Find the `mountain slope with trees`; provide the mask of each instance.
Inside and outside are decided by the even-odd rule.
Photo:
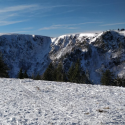
[[[102,74],[103,76],[103,71],[109,70],[114,73],[114,75],[115,79],[117,76],[121,78],[125,76],[125,68],[124,70],[125,64],[125,31],[112,31],[108,30],[110,31],[105,31],[101,33],[88,33],[90,34],[85,33],[68,35],[64,35],[56,38],[44,37],[46,36],[15,34],[6,34],[0,35],[0,50],[2,53],[5,60],[5,62],[8,66],[9,70],[9,77],[17,77],[18,73],[22,67],[23,72],[27,71],[27,75],[30,77],[34,76],[34,78],[38,75],[42,76],[51,62],[57,69],[54,69],[54,74],[56,74],[58,68],[62,74],[58,73],[58,74],[59,75],[54,78],[56,80],[63,79],[67,80],[68,78],[68,72],[71,67],[72,64],[76,62],[79,58],[79,61],[83,70],[83,77],[87,78],[92,83],[100,84],[101,78]],[[79,71],[78,69],[74,68],[75,72],[73,77],[76,77]],[[59,62],[61,65],[58,67]],[[78,65],[75,67],[79,67]],[[72,82],[72,78],[70,78]],[[73,81],[77,81],[79,80],[75,80]]]

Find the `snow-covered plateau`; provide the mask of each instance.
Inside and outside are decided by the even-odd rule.
[[[21,79],[0,78],[0,125],[125,125],[125,88],[121,87],[107,86],[94,85],[80,84],[59,82],[41,81],[40,80],[36,81],[30,79],[26,79],[20,80]]]

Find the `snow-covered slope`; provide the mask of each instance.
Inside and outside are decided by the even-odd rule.
[[[107,69],[111,70],[116,76],[118,75],[121,77],[125,76],[125,31],[104,31],[106,32],[89,34],[82,34],[64,35],[62,36],[57,38],[53,38],[52,41],[52,48],[50,54],[52,56],[50,56],[52,60],[63,60],[64,67],[67,69],[70,67],[71,63],[75,61],[78,57],[81,61],[82,65],[84,69],[89,75],[89,79],[95,83],[97,84],[100,83],[100,78],[102,74],[102,71],[104,71]]]
[[[125,31],[104,31],[106,32],[98,33],[83,33],[79,34],[63,35],[56,38],[53,38],[35,35],[30,35],[8,34],[0,34],[0,50],[3,53],[5,61],[9,66],[10,70],[9,73],[11,77],[16,77],[16,76],[19,71],[21,67],[28,72],[29,75],[35,74],[36,75],[37,73],[41,74],[44,72],[48,65],[51,60],[52,62],[57,64],[59,61],[63,62],[64,67],[66,72],[68,70],[72,62],[76,61],[78,57],[79,58],[84,69],[89,79],[94,83],[99,84],[102,73],[102,71],[108,69],[112,71],[116,76],[118,75],[121,77],[125,76]]]
[[[50,47],[51,41],[50,37],[39,36],[37,35],[32,35],[8,34],[0,34],[0,52],[1,50],[4,57],[5,61],[8,65],[10,70],[9,73],[10,77],[16,77],[18,72],[19,72],[20,68],[22,68],[27,71],[30,76],[33,74],[37,74],[38,72],[42,73],[46,68],[48,65],[50,61],[49,56],[48,58],[48,53],[49,53],[51,49]]]
[[[60,36],[56,38],[52,38],[52,48],[50,53],[54,52],[54,55],[50,57],[52,58],[50,59],[55,60],[53,59],[59,58],[64,55],[68,52],[71,52],[72,48],[77,44],[81,43],[82,44],[84,40],[88,39],[87,40],[91,39],[97,35],[96,33],[82,33],[80,34],[65,35]]]
[[[20,79],[0,79],[0,124],[3,125],[125,125],[125,88],[120,87],[93,85],[80,84],[70,83],[52,82],[44,81],[34,81],[30,79],[18,80]]]

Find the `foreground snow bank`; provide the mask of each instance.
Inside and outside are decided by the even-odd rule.
[[[20,80],[18,79],[0,79],[0,124],[5,125],[62,125],[116,125],[114,124],[125,125],[125,88],[119,87],[113,87],[94,85],[90,85],[70,83],[53,82],[43,81],[36,81],[29,79]]]

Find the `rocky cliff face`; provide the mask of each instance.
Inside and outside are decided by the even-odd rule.
[[[68,70],[72,62],[74,62],[78,57],[81,61],[81,63],[86,73],[90,80],[97,84],[98,83],[100,83],[100,78],[103,70],[109,69],[117,75],[121,76],[121,77],[125,75],[125,31],[106,31],[102,33],[91,33],[79,34],[65,35],[55,38],[46,37],[42,36],[28,35],[10,34],[6,34],[0,35],[0,50],[3,53],[5,61],[8,65],[10,69],[9,73],[11,78],[12,77],[16,77],[16,76],[18,72],[21,67],[27,70],[28,74],[30,75],[39,73],[42,74],[45,70],[50,62],[53,61],[56,65],[59,61],[63,62],[64,67],[66,72]]]
[[[1,50],[5,60],[6,61],[4,62],[8,64],[10,70],[9,72],[9,76],[12,77],[16,77],[21,67],[25,70],[27,70],[28,74],[30,75],[39,73],[43,73],[43,72],[49,64],[50,60],[48,57],[48,53],[49,53],[51,49],[50,46],[51,42],[51,38],[49,37],[40,36],[34,35],[28,35],[10,34],[3,34],[5,35],[0,35],[0,52]]]
[[[125,75],[125,71],[124,67],[125,63],[125,32],[110,31],[106,31],[98,34],[79,34],[67,35],[61,36],[57,38],[53,38],[52,41],[52,48],[50,54],[51,60],[63,61],[64,66],[67,71],[71,64],[71,63],[75,61],[78,57],[80,60],[84,70],[85,70],[86,74],[89,78],[89,79],[95,83],[100,83],[100,78],[102,74],[102,71],[106,71],[104,70],[109,69],[117,76],[118,75],[122,77]]]

